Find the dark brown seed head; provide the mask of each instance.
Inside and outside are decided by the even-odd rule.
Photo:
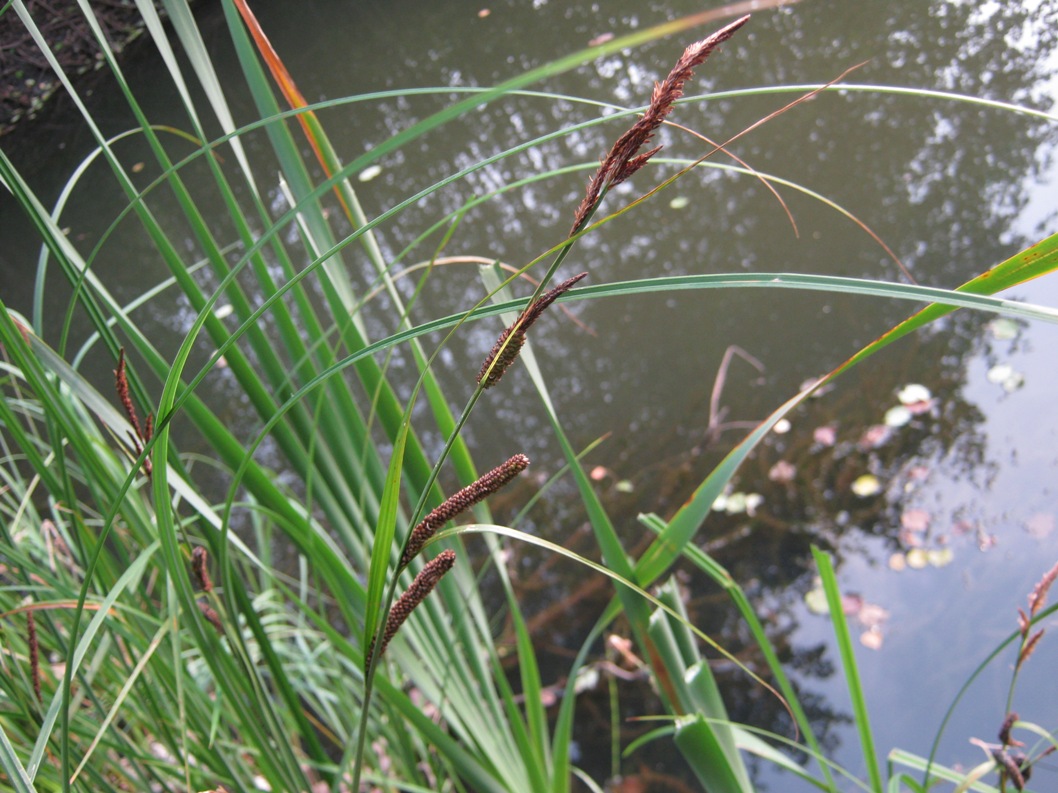
[[[223,634],[223,626],[220,618],[216,610],[211,607],[207,601],[203,599],[198,599],[196,603],[202,615],[215,629],[218,633]]]
[[[27,612],[27,640],[29,655],[31,677],[33,690],[38,702],[42,702],[41,685],[41,679],[39,659],[39,646],[35,622],[34,612],[31,610]]]
[[[389,613],[383,634],[379,657],[383,654],[396,633],[412,612],[429,594],[441,579],[453,567],[456,557],[455,551],[445,550],[425,565],[408,588],[394,604]],[[365,664],[373,653],[374,638],[365,657]]]
[[[478,375],[477,382],[487,389],[495,385],[516,359],[526,340],[526,332],[555,300],[574,286],[577,282],[586,277],[587,273],[581,273],[563,282],[534,300],[519,316],[515,322],[503,331],[484,362]]]
[[[1058,576],[1058,564],[1055,564],[1041,579],[1035,586],[1033,590],[1028,597],[1030,609],[1030,615],[1034,617],[1044,605],[1050,588]]]
[[[1015,712],[1009,712],[1005,718],[998,733],[999,740],[1004,747],[1012,745],[1017,746],[1024,745],[1020,742],[1011,740],[1010,732],[1014,724],[1018,719],[1018,714]]]
[[[522,453],[513,456],[501,465],[486,473],[470,485],[462,489],[448,498],[430,513],[411,531],[399,567],[404,568],[421,550],[424,544],[447,522],[484,499],[508,483],[529,465],[529,459]]]
[[[516,323],[503,331],[484,362],[479,372],[477,382],[487,389],[497,384],[507,370],[516,359],[526,340],[524,330]]]
[[[192,552],[192,569],[198,583],[200,589],[206,592],[212,591],[213,587],[208,570],[208,553],[203,546],[196,546]]]
[[[642,117],[616,141],[589,183],[586,194],[576,211],[570,237],[581,229],[597,204],[603,191],[628,179],[662,148],[656,147],[645,153],[639,154],[641,148],[653,138],[654,133],[671,111],[675,103],[683,94],[685,84],[693,75],[693,71],[721,44],[726,41],[749,20],[748,14],[687,48],[664,80],[655,84],[650,104]]]

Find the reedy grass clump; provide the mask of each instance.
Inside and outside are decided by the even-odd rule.
[[[207,291],[191,276],[194,267],[149,209],[154,194],[135,190],[125,167],[86,110],[84,119],[134,214],[198,317],[175,356],[164,358],[92,271],[93,255],[80,253],[1,151],[0,174],[34,221],[49,255],[76,289],[75,309],[88,315],[116,369],[119,411],[43,340],[41,326],[0,309],[0,342],[7,357],[0,414],[7,457],[1,504],[7,573],[0,606],[8,620],[31,594],[41,623],[16,632],[2,685],[11,708],[4,713],[0,765],[15,791],[132,788],[250,790],[260,781],[276,790],[356,790],[361,779],[376,785],[490,791],[567,791],[577,770],[569,754],[576,697],[574,682],[597,636],[623,611],[673,720],[665,729],[710,790],[750,790],[741,752],[753,751],[831,791],[839,787],[767,635],[737,583],[692,543],[711,505],[747,454],[808,392],[784,404],[728,456],[669,520],[644,515],[643,525],[659,537],[638,559],[628,555],[565,434],[525,340],[528,328],[553,301],[648,291],[658,283],[608,284],[599,265],[596,286],[569,291],[582,274],[546,292],[551,277],[579,240],[609,219],[593,220],[608,189],[637,173],[658,150],[645,147],[704,58],[746,22],[744,18],[687,49],[643,113],[602,159],[565,241],[521,269],[556,255],[533,297],[416,325],[372,232],[423,194],[368,220],[347,177],[399,146],[488,100],[632,40],[620,40],[468,97],[343,164],[244,1],[224,3],[226,19],[265,129],[288,186],[292,206],[275,220],[267,209],[231,114],[186,4],[169,3],[174,31],[207,95],[208,107],[187,106],[189,127],[229,214],[223,221],[242,253],[231,263],[181,176],[186,162],[174,163],[102,39],[104,58],[139,121],[162,174],[219,285]],[[521,690],[515,693],[501,665],[490,621],[499,604],[485,603],[467,564],[455,562],[461,532],[485,531],[543,545],[543,541],[491,523],[484,499],[526,466],[520,455],[480,478],[460,432],[483,391],[495,383],[520,351],[581,496],[607,568],[581,561],[615,580],[618,596],[572,665],[558,714],[546,713],[534,646],[498,553],[493,557],[514,629]],[[646,593],[681,557],[701,566],[725,588],[746,620],[818,771],[810,772],[728,720],[720,691],[696,642],[716,643],[686,622],[678,592],[669,584],[659,598]],[[932,303],[829,375],[830,379],[907,333],[961,306],[1055,320],[1055,312],[986,297],[989,293],[1058,267],[1058,241],[1053,236],[955,291],[810,276],[683,277],[666,288],[746,287],[831,289]],[[422,347],[429,334],[501,312],[514,313],[461,414],[453,413]],[[255,439],[239,438],[195,393],[222,357],[264,427]],[[400,331],[371,342],[361,320],[369,305],[342,272],[358,248],[400,315]],[[207,476],[228,478],[228,498],[210,505],[194,485],[202,464],[177,453],[172,424],[189,420],[199,428],[216,453]],[[404,401],[375,355],[407,342],[420,379],[414,398]],[[429,460],[410,420],[419,393],[447,444],[438,459]],[[304,489],[291,493],[253,455],[267,436]],[[284,120],[296,117],[327,177],[316,185]],[[185,77],[159,20],[147,5],[148,28],[180,87]],[[280,538],[295,545],[301,566],[293,578],[274,569],[272,543]],[[320,203],[333,190],[354,231],[337,240]],[[241,206],[216,153],[228,147],[251,206]],[[447,501],[435,483],[444,464],[451,464],[463,488]],[[436,534],[458,510],[474,509],[477,526]],[[199,373],[188,371],[191,349],[207,341],[213,355]],[[211,110],[226,135],[207,142],[198,111]],[[416,571],[419,550],[429,539],[452,544]],[[856,691],[856,720],[868,740],[870,724],[862,691]],[[872,789],[883,785],[871,743],[864,741]],[[326,306],[318,309],[303,290],[305,278],[317,279]],[[213,314],[222,299],[234,307],[234,331]],[[234,514],[243,515],[255,541],[247,542],[231,530]],[[352,372],[371,401],[363,406],[341,375]],[[300,250],[281,243],[282,231],[298,222]],[[140,425],[136,405],[156,404],[156,421]],[[267,311],[279,337],[268,338],[257,324]],[[291,110],[282,113],[267,74],[272,74]],[[1030,623],[1054,611],[1030,606]],[[161,385],[160,397],[149,399],[148,379]],[[1035,637],[1022,626],[1023,651]]]

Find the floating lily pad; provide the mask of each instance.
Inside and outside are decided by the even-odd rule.
[[[861,497],[869,497],[877,494],[881,491],[882,487],[880,480],[872,474],[864,474],[857,478],[851,485],[851,489],[854,494]]]
[[[821,615],[829,613],[825,593],[821,587],[816,587],[806,593],[804,597],[804,601],[806,606],[810,612]]]
[[[937,568],[946,566],[952,562],[954,557],[954,553],[950,547],[934,549],[927,552],[927,560],[929,565]]]
[[[369,166],[360,172],[357,179],[361,182],[367,182],[376,178],[382,171],[382,167],[376,164]]]
[[[923,569],[929,564],[928,553],[925,549],[919,548],[915,548],[907,552],[906,557],[907,561],[907,565],[913,569]]]
[[[859,441],[859,446],[863,449],[873,449],[879,447],[888,441],[892,436],[892,428],[883,424],[869,426],[864,432]]]
[[[891,408],[887,411],[884,417],[884,424],[888,427],[894,428],[903,426],[909,423],[913,416],[912,412],[906,405],[899,405]]]
[[[833,446],[836,442],[837,434],[836,428],[830,424],[816,428],[813,432],[813,440],[820,445],[827,447]]]
[[[929,401],[932,396],[928,388],[920,384],[908,384],[898,392],[898,398],[902,405],[908,405],[916,403]]]
[[[1050,535],[1055,530],[1055,514],[1047,512],[1036,512],[1025,522],[1025,526],[1030,535],[1038,539],[1042,539]]]
[[[924,532],[929,528],[931,517],[929,512],[923,509],[913,508],[904,511],[901,515],[901,526],[909,531],[918,532]]]
[[[772,481],[783,483],[789,483],[795,478],[797,469],[793,464],[785,460],[778,460],[771,468],[768,473],[768,478]]]
[[[880,649],[883,643],[883,634],[880,628],[873,627],[861,634],[860,641],[862,645],[869,649],[876,650]]]
[[[1017,337],[1019,333],[1019,326],[1015,321],[1008,318],[997,318],[988,324],[989,331],[995,340],[1011,340]]]
[[[1000,385],[1007,393],[1011,393],[1021,387],[1024,383],[1024,375],[1016,370],[1009,364],[997,364],[988,370],[986,377],[989,382]]]

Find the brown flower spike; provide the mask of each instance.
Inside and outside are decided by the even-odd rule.
[[[1051,587],[1058,578],[1058,564],[1055,564],[1037,583],[1028,597],[1029,613],[1025,613],[1022,609],[1018,608],[1018,619],[1022,640],[1015,668],[1017,670],[1031,655],[1044,634],[1044,629],[1040,629],[1030,636],[1029,631],[1032,620],[1045,605],[1047,596]]]
[[[726,41],[749,20],[748,14],[703,39],[689,46],[663,81],[655,84],[650,104],[643,116],[615,142],[588,186],[586,195],[577,209],[570,236],[579,232],[598,203],[603,192],[629,178],[663,147],[657,146],[641,154],[640,149],[652,139],[654,133],[671,111],[674,104],[683,94],[684,85],[693,75],[693,71],[721,44]]]
[[[488,472],[471,484],[449,497],[440,505],[429,513],[411,532],[401,559],[400,568],[405,567],[421,550],[424,544],[447,522],[473,506],[511,481],[529,465],[529,459],[522,453],[513,456],[501,465]]]
[[[34,612],[31,610],[27,612],[27,641],[29,653],[32,687],[38,702],[42,702],[41,685],[41,679],[39,659],[39,646],[35,622]]]
[[[205,547],[201,546],[196,546],[192,552],[192,569],[200,588],[207,593],[213,591],[213,586],[208,569],[208,553]]]
[[[414,609],[427,597],[441,579],[453,567],[456,557],[455,551],[445,550],[425,565],[408,588],[398,599],[389,612],[382,638],[379,657],[384,653],[389,643]],[[374,650],[374,638],[365,657],[365,664],[369,662]]]
[[[495,385],[515,360],[526,340],[526,332],[555,300],[574,286],[577,282],[586,277],[588,273],[582,273],[563,282],[534,301],[519,315],[518,319],[501,334],[482,366],[476,381],[486,389]]]
[[[141,428],[136,410],[131,398],[126,370],[125,351],[122,347],[119,352],[119,358],[118,367],[115,371],[115,387],[127,417],[134,431],[129,433],[130,442],[134,454],[138,456],[152,437],[153,429],[153,415],[148,414],[145,429]],[[151,461],[148,457],[143,464],[143,470],[147,477],[151,477],[152,467]]]

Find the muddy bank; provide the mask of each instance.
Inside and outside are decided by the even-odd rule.
[[[0,136],[6,134],[21,121],[33,118],[55,90],[61,86],[45,57],[18,15],[9,7],[0,17]],[[82,75],[103,66],[103,57],[90,26],[75,2],[59,0],[26,0],[25,6],[36,23],[59,63],[69,75]],[[114,51],[119,53],[143,31],[142,17],[131,0],[92,0],[91,5],[101,28]]]

